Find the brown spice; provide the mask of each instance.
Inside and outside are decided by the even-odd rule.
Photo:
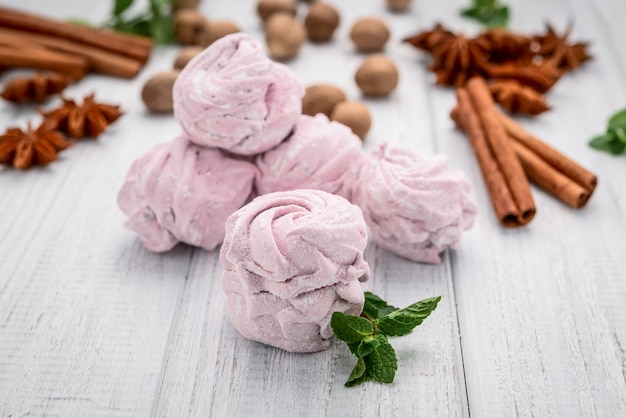
[[[430,69],[437,74],[437,84],[441,85],[456,86],[462,86],[469,78],[483,74],[483,69],[487,61],[487,54],[483,51],[489,46],[483,45],[485,40],[477,40],[469,39],[461,35],[447,38],[436,46],[432,51],[432,55],[435,60]]]
[[[108,126],[119,118],[123,113],[119,110],[119,106],[104,104],[95,102],[93,94],[84,97],[82,105],[77,105],[75,101],[63,98],[63,104],[60,108],[47,112],[41,112],[44,117],[44,122],[42,125],[51,130],[58,130],[74,138],[97,137],[106,130]]]
[[[69,141],[68,143],[59,132],[52,130],[44,124],[40,125],[35,131],[29,124],[25,132],[19,128],[12,128],[7,130],[0,138],[0,164],[6,164],[21,169],[28,169],[33,165],[44,165],[49,163],[58,159],[58,152],[72,145]]]
[[[489,89],[495,101],[508,111],[514,113],[522,113],[536,115],[541,113],[549,109],[547,104],[543,95],[532,88],[523,86],[519,82],[511,80],[494,80],[489,85]]]
[[[67,77],[61,74],[55,73],[36,73],[29,77],[17,77],[9,81],[0,95],[6,100],[17,103],[34,102],[39,103],[43,103],[46,98],[52,95],[60,93],[69,85],[71,80]]]
[[[546,33],[543,35],[534,36],[532,40],[536,43],[535,53],[547,58],[555,56],[559,57],[555,65],[563,71],[569,71],[577,68],[592,58],[587,52],[588,43],[581,43],[569,44],[567,40],[574,25],[570,21],[563,35],[558,35],[550,23],[546,23]]]
[[[437,23],[435,27],[431,30],[422,32],[406,38],[402,41],[410,44],[416,48],[425,51],[430,52],[442,42],[455,36],[452,32],[444,28],[441,23]]]

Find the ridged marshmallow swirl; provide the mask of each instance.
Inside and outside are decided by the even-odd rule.
[[[299,189],[317,189],[341,196],[349,200],[352,186],[365,159],[362,148],[362,142],[349,128],[336,122],[331,122],[324,114],[319,114],[314,117],[301,115],[292,133],[286,140],[276,147],[257,157],[256,162],[260,172],[255,183],[258,194]]]
[[[367,241],[366,226],[359,208],[341,197],[317,190],[297,190],[289,192],[277,192],[258,197],[232,215],[226,222],[226,234],[220,257],[223,268],[222,285],[227,296],[230,319],[239,332],[247,338],[294,352],[312,352],[327,349],[332,333],[329,325],[332,312],[339,311],[355,315],[360,314],[365,299],[358,279],[365,280],[369,275],[369,267],[362,257]]]
[[[354,202],[361,207],[373,242],[399,255],[418,262],[441,263],[440,254],[447,246],[454,248],[459,244],[463,231],[472,227],[478,208],[469,196],[470,184],[462,172],[449,170],[446,156],[424,157],[407,150],[389,147],[384,144],[373,151],[363,166],[353,192]]]
[[[205,146],[218,147],[239,155],[251,155],[263,152],[275,146],[288,136],[301,113],[301,99],[304,93],[304,89],[292,71],[282,64],[271,61],[265,54],[262,46],[242,32],[223,37],[191,60],[179,74],[173,88],[174,115],[193,143]]]
[[[224,226],[226,219],[246,202],[250,195],[257,170],[252,163],[227,156],[218,149],[198,147],[183,137],[170,142],[157,145],[142,157],[134,162],[118,195],[118,205],[128,217],[125,226],[139,234],[147,249],[157,252],[168,251],[180,241],[210,251],[222,242],[225,233]]]

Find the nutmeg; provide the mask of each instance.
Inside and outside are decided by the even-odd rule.
[[[305,25],[309,39],[314,42],[327,42],[332,38],[333,34],[340,22],[340,16],[336,8],[326,3],[317,2],[311,5],[305,19]]]
[[[183,45],[194,45],[197,36],[208,23],[208,22],[204,15],[197,11],[192,9],[181,9],[174,15],[174,35],[176,40]]]
[[[386,0],[386,2],[388,9],[394,12],[404,12],[408,10],[412,2],[412,0]]]
[[[346,96],[340,88],[329,84],[318,84],[307,87],[304,97],[302,99],[302,113],[304,114],[313,116],[319,113],[322,113],[329,117],[337,104],[346,100]]]
[[[357,70],[355,77],[356,83],[363,93],[368,96],[383,96],[388,94],[396,88],[399,78],[399,74],[396,66],[391,60],[382,54],[374,54],[365,59]]]
[[[290,13],[279,12],[274,14],[266,21],[265,32],[265,38],[271,57],[278,60],[287,60],[295,57],[298,53],[300,48],[306,37],[306,32],[303,25],[294,18]]]
[[[187,63],[194,57],[200,53],[204,49],[199,46],[189,46],[184,48],[179,52],[174,61],[173,68],[176,69],[180,69],[184,68]]]
[[[229,34],[241,32],[240,28],[233,22],[229,20],[217,20],[206,23],[196,37],[196,44],[205,48],[209,46],[217,40]]]
[[[293,16],[295,16],[297,11],[297,7],[296,3],[291,0],[259,0],[257,4],[257,12],[259,16],[263,22],[267,22],[270,16],[278,12],[283,12],[291,14]]]
[[[361,52],[374,52],[381,51],[388,40],[390,36],[390,32],[386,23],[380,19],[372,17],[368,18],[363,18],[354,23],[350,32],[350,37],[355,45],[357,50]]]
[[[337,104],[331,114],[330,119],[343,124],[351,128],[354,134],[363,139],[369,131],[372,121],[370,113],[367,107],[363,103],[357,102],[351,102],[345,101]]]
[[[164,113],[173,111],[173,104],[172,89],[179,72],[178,70],[168,70],[170,71],[161,72],[156,74],[146,81],[142,89],[142,99],[148,109],[152,112]]]

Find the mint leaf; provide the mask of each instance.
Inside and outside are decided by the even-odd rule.
[[[372,319],[376,319],[380,317],[388,314],[399,309],[395,307],[390,305],[385,301],[378,296],[371,292],[366,291],[364,294],[365,298],[365,302],[363,312],[368,318]]]
[[[378,382],[385,383],[391,383],[393,382],[398,365],[395,351],[387,339],[385,335],[379,334],[374,337],[379,343],[378,347],[365,357],[363,358],[366,368],[365,374]]]
[[[397,357],[393,347],[389,344],[387,336],[399,336],[408,334],[427,317],[436,307],[441,298],[440,296],[420,301],[402,309],[397,309],[371,292],[365,292],[365,305],[363,313],[365,317],[349,315],[339,312],[334,312],[331,318],[331,327],[336,336],[347,343],[349,349],[357,358],[357,363],[345,384],[348,387],[356,386],[370,379],[383,383],[392,383],[398,367]]]
[[[619,128],[626,129],[626,109],[622,109],[624,110],[619,111],[610,117],[609,121],[608,122],[608,127],[609,129],[614,128]]]
[[[440,296],[432,298],[426,299],[413,304],[405,308],[397,310],[374,321],[374,325],[383,333],[388,336],[402,336],[410,333],[416,327],[422,323],[424,319],[428,317],[431,313],[437,307],[437,303],[441,300]]]
[[[337,338],[348,343],[356,343],[373,334],[374,330],[371,322],[366,319],[357,316],[347,315],[341,312],[334,312],[331,318],[331,327]]]
[[[356,353],[357,357],[362,358],[368,355],[378,348],[377,347],[381,344],[380,343],[375,336],[367,336],[360,342],[357,348],[357,352]]]
[[[618,155],[623,154],[626,150],[626,142],[621,141],[615,134],[610,131],[609,130],[606,134],[598,136],[594,138],[589,142],[589,146],[595,149],[602,151],[608,152],[614,155]]]
[[[113,15],[116,16],[121,16],[121,14],[131,6],[134,0],[115,0],[114,2],[114,6]]]
[[[474,0],[472,7],[461,10],[461,16],[473,19],[484,25],[491,27],[504,27],[508,24],[509,14],[509,7],[500,5],[499,0]]]
[[[366,367],[364,360],[362,358],[358,358],[357,364],[354,368],[345,384],[348,387],[352,387],[362,383],[367,380],[367,376],[365,375]]]

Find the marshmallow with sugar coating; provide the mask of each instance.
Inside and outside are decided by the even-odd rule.
[[[134,162],[118,195],[118,205],[128,217],[125,226],[139,234],[146,248],[155,252],[168,251],[180,241],[210,251],[222,242],[224,235],[224,225],[227,218],[247,201],[251,193],[257,170],[252,163],[226,155],[218,149],[198,147],[182,136],[173,141],[157,145],[142,157]]]
[[[305,90],[294,73],[286,66],[268,59],[261,45],[243,32],[223,37],[191,60],[179,74],[173,88],[174,115],[192,142],[204,146],[218,147],[240,155],[252,155],[263,152],[275,146],[288,136],[301,113],[301,100]]]
[[[332,334],[330,320],[333,312],[339,311],[352,315],[360,315],[364,302],[364,295],[359,282],[369,277],[369,267],[362,257],[367,241],[366,226],[359,208],[341,197],[317,190],[298,190],[286,192],[276,192],[258,197],[232,215],[226,222],[226,236],[221,250],[220,259],[223,267],[222,286],[227,296],[229,317],[237,330],[246,338],[293,352],[315,352],[328,348]]]
[[[447,246],[454,248],[459,244],[463,232],[473,226],[478,206],[469,198],[470,183],[462,172],[449,170],[445,156],[424,157],[408,150],[388,147],[385,143],[373,151],[363,166],[353,192],[353,202],[361,207],[370,232],[372,241],[396,254],[418,262],[441,263],[440,254]]]
[[[257,157],[256,161],[259,172],[255,185],[257,192],[263,194],[278,191],[302,189],[317,189],[341,196],[349,200],[351,199],[350,192],[365,158],[363,153],[361,140],[346,126],[336,122],[331,122],[324,114],[319,114],[314,117],[306,115],[300,117],[291,135],[278,146]]]

